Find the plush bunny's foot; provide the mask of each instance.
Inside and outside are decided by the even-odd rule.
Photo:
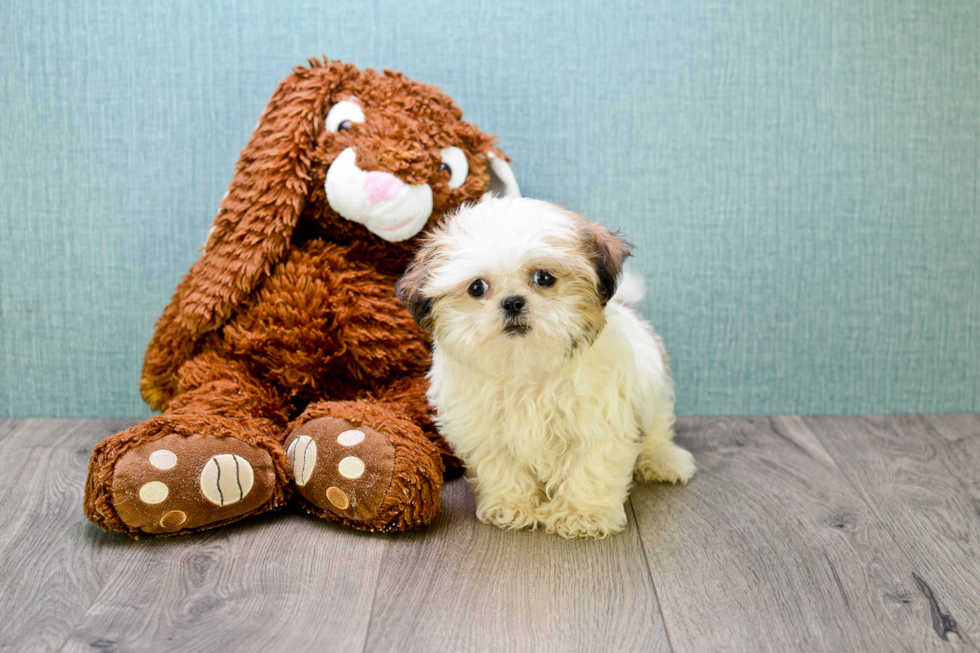
[[[360,421],[333,417],[319,417],[306,422],[295,428],[284,441],[297,497],[308,511],[319,516],[364,530],[381,531],[404,530],[427,524],[438,511],[443,471],[438,452],[412,424],[396,419],[383,422],[374,421],[377,430]]]
[[[171,535],[215,527],[270,508],[283,502],[282,483],[277,480],[276,457],[283,463],[281,450],[272,438],[249,438],[237,422],[211,416],[205,428],[173,416],[161,416],[106,439],[96,447],[90,466],[85,506],[86,514],[99,525],[138,537],[145,535]]]

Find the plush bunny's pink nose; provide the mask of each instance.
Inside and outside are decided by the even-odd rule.
[[[405,184],[395,176],[386,172],[373,171],[366,173],[364,184],[364,188],[371,203],[374,204],[392,199],[397,196]]]

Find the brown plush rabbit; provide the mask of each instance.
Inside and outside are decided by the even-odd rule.
[[[163,414],[98,443],[90,461],[84,508],[92,522],[134,536],[179,534],[211,528],[280,506],[292,495],[311,513],[361,529],[389,531],[426,525],[438,511],[444,468],[459,468],[448,447],[435,431],[425,396],[430,341],[395,295],[393,286],[409,262],[418,234],[445,213],[482,196],[495,183],[502,194],[519,194],[505,156],[493,146],[493,139],[465,121],[453,101],[437,89],[389,72],[361,71],[349,64],[312,60],[280,83],[241,157],[202,256],[179,285],[148,347],[141,382],[142,397]]]

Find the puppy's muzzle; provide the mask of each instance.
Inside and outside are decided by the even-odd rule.
[[[501,302],[501,308],[504,314],[505,322],[504,332],[509,335],[523,335],[531,329],[527,318],[526,301],[523,297],[516,295],[505,297]]]

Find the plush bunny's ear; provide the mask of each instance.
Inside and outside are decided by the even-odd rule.
[[[221,325],[285,253],[308,196],[311,156],[325,102],[329,101],[329,89],[339,83],[349,67],[338,64],[299,68],[278,87],[241,157],[227,195],[222,202],[203,256],[190,270],[187,289],[179,298],[179,322],[189,333],[198,336]]]
[[[502,153],[492,150],[487,153],[489,162],[488,171],[490,175],[490,183],[489,192],[499,196],[506,196],[521,197],[519,186],[507,159]]]
[[[144,398],[156,408],[164,407],[174,391],[174,374],[193,353],[196,343],[204,334],[221,326],[285,254],[309,193],[311,156],[326,102],[330,100],[331,90],[344,80],[358,75],[355,66],[311,60],[310,67],[299,67],[279,85],[238,161],[234,178],[220,207],[203,254],[183,280],[160,320],[147,352],[141,383]]]

